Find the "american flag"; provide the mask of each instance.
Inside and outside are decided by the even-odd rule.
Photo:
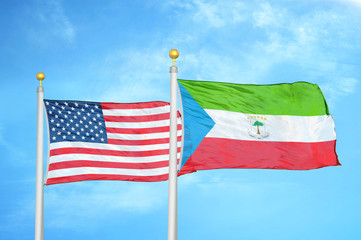
[[[142,181],[150,182],[167,180],[169,171],[169,118],[170,106],[168,102],[123,103],[106,103],[75,101],[51,100],[44,99],[47,114],[49,133],[49,155],[46,185],[89,180],[109,180]],[[179,160],[182,132],[181,118],[178,111],[177,127],[178,155]]]

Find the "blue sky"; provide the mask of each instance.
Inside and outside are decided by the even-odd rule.
[[[47,77],[43,83],[46,98],[98,101],[129,102],[169,100],[169,67],[171,63],[168,53],[170,49],[177,48],[180,54],[177,64],[179,68],[178,78],[257,84],[305,81],[319,84],[328,103],[336,125],[338,155],[342,166],[308,171],[266,170],[247,169],[202,171],[178,178],[178,221],[179,239],[241,239],[248,240],[361,239],[359,228],[361,217],[361,150],[358,143],[361,135],[360,119],[361,89],[361,0],[335,0],[213,1],[199,0],[171,1],[57,1],[32,1],[0,1],[0,63],[2,77],[0,81],[0,157],[0,239],[9,240],[33,239],[35,219],[36,109],[36,72],[43,71]],[[49,186],[45,188],[45,239],[167,239],[167,216],[168,182],[140,183],[113,181],[94,181]]]

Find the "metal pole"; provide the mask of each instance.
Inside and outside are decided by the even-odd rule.
[[[41,85],[41,81],[46,77],[43,73],[38,73],[36,78],[40,81],[40,85],[37,89],[37,141],[36,164],[36,195],[35,218],[35,240],[43,240],[44,236],[44,213],[43,215],[44,210],[43,183],[44,183],[43,176],[43,168],[44,164],[43,155],[43,97],[44,89]]]
[[[179,54],[177,50],[172,49],[169,54],[173,61],[173,66],[170,67],[171,88],[170,101],[170,131],[169,166],[169,181],[168,216],[168,240],[177,240],[177,77],[178,69],[175,65],[175,60]]]

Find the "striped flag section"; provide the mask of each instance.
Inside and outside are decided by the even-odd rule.
[[[305,82],[299,82],[291,84],[261,85],[250,85],[182,80],[178,80],[182,100],[184,124],[184,141],[181,174],[192,172],[199,170],[227,168],[251,168],[274,169],[305,170],[331,166],[340,165],[335,149],[336,137],[334,122],[322,93],[317,85]]]
[[[168,102],[123,103],[106,103],[75,101],[51,100],[44,99],[47,114],[49,133],[49,155],[46,185],[91,180],[114,180],[151,182],[167,180],[169,169],[169,119],[170,107]],[[180,113],[178,113],[177,135],[178,139],[178,163],[181,148],[182,128]]]

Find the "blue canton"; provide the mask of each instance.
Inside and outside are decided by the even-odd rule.
[[[50,136],[50,143],[69,141],[84,142],[103,143],[107,143],[106,127],[100,103],[92,102],[71,101],[53,100],[49,100],[45,99],[44,102],[47,113]]]

